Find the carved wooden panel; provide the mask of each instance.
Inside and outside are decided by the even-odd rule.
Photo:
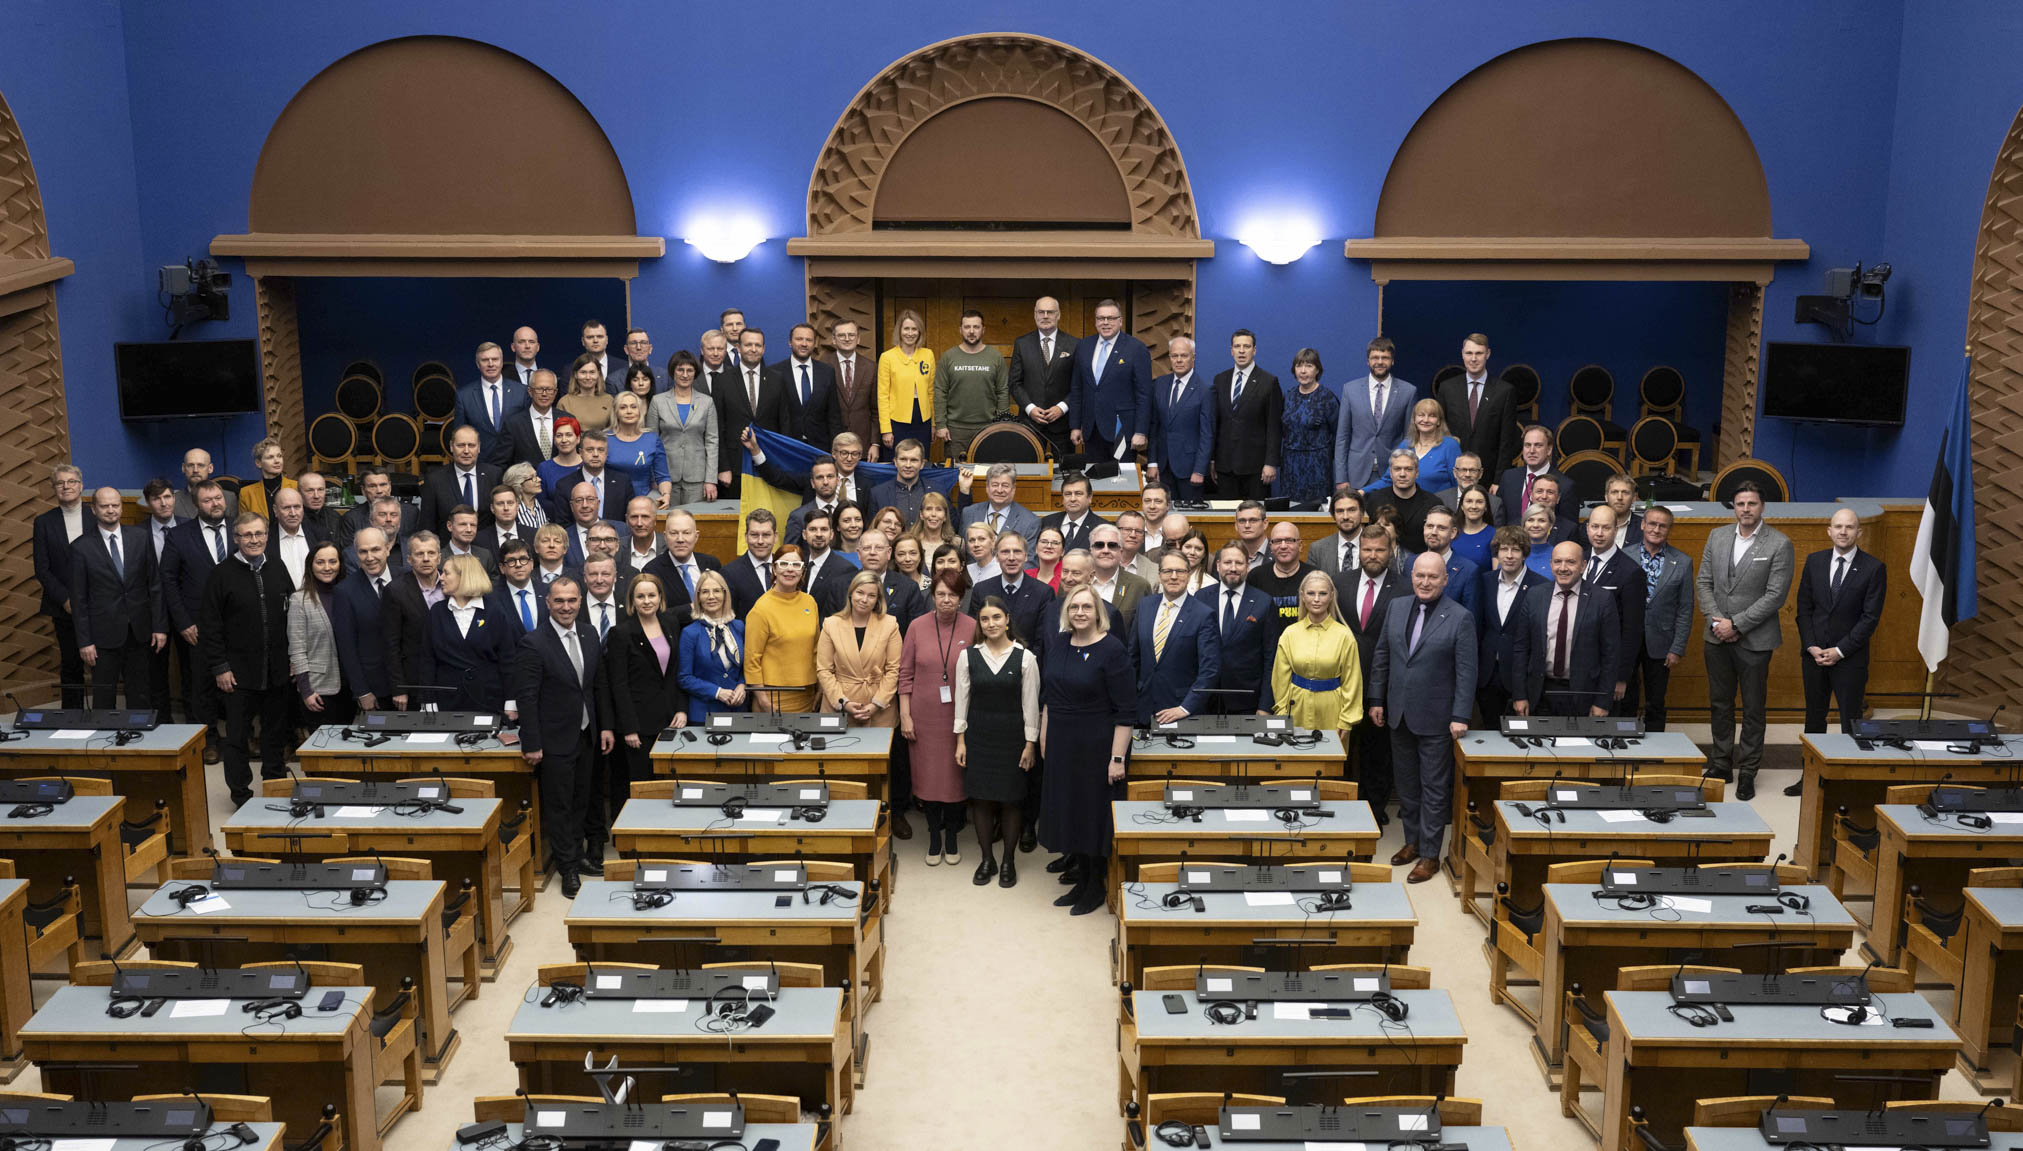
[[[1957,691],[1969,699],[1944,701],[1939,706],[1977,709],[2016,699],[2023,682],[2023,650],[2015,643],[2017,620],[2023,616],[2023,456],[2018,449],[2018,435],[2023,432],[2023,279],[2023,114],[2018,114],[1998,155],[1984,208],[1972,277],[1967,337],[1972,356],[1969,387],[1978,553],[1978,616],[1954,629],[1948,658],[1941,668],[1939,690]]]
[[[1714,470],[1735,460],[1752,456],[1757,407],[1764,300],[1762,285],[1744,282],[1730,284],[1724,356],[1721,424]]]
[[[1128,306],[1133,335],[1145,343],[1150,351],[1155,376],[1170,371],[1167,342],[1174,337],[1185,336],[1198,339],[1194,330],[1194,283],[1191,278],[1183,280],[1155,281],[1134,281]]]
[[[1003,35],[960,38],[932,45],[887,67],[858,94],[835,126],[816,163],[809,193],[809,235],[871,231],[878,186],[888,164],[910,132],[943,109],[980,97],[1014,96],[1050,104],[1078,120],[1101,140],[1116,160],[1131,203],[1132,231],[1191,238],[1199,235],[1194,203],[1179,149],[1156,111],[1126,79],[1102,63],[1064,44],[1038,37]]]
[[[835,324],[846,320],[857,323],[860,333],[860,346],[875,358],[882,349],[874,346],[877,332],[874,281],[868,278],[808,277],[808,322],[815,327],[822,348],[833,353],[830,335]]]
[[[306,467],[309,459],[303,396],[296,297],[292,280],[281,277],[254,277],[264,389],[264,404],[267,435],[281,441],[290,472]]]

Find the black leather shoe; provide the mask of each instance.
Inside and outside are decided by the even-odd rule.
[[[1071,858],[1067,855],[1061,855],[1050,861],[1045,866],[1045,871],[1052,874],[1058,874],[1064,871],[1069,865]]]
[[[1802,779],[1789,785],[1783,789],[1783,795],[1790,797],[1800,797],[1803,792],[1803,783]]]
[[[1017,869],[1014,855],[1007,854],[999,870],[998,883],[1001,888],[1009,888],[1015,886],[1017,882]]]
[[[1705,773],[1707,777],[1724,781],[1732,781],[1734,777],[1731,769],[1726,767],[1709,768]]]
[[[1017,849],[1022,853],[1031,853],[1037,849],[1036,828],[1029,823],[1023,832]]]
[[[986,886],[997,873],[998,867],[994,860],[987,856],[980,862],[973,875],[972,882],[978,886]]]
[[[1103,884],[1091,881],[1083,890],[1080,897],[1072,905],[1071,914],[1077,916],[1089,914],[1103,907],[1106,901]]]
[[[561,890],[564,897],[572,900],[580,894],[582,878],[574,869],[564,870],[561,879]]]
[[[1744,773],[1737,782],[1735,793],[1737,800],[1745,802],[1752,800],[1755,795],[1755,778],[1753,773]]]
[[[602,879],[603,875],[602,858],[601,853],[596,856],[587,855],[576,864],[576,874],[584,878]]]
[[[1084,874],[1082,866],[1078,863],[1074,863],[1062,871],[1058,878],[1058,882],[1064,885],[1079,885],[1082,881]]]
[[[1070,907],[1076,904],[1081,895],[1082,887],[1078,885],[1062,894],[1053,901],[1055,907]]]

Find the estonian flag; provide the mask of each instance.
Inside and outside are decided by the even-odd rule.
[[[1968,396],[1970,354],[1965,360],[1953,410],[1940,445],[1936,467],[1911,558],[1910,573],[1923,601],[1917,644],[1929,671],[1935,672],[1948,653],[1950,628],[1977,615],[1975,507],[1971,455],[1971,430]]]
[[[803,495],[790,488],[775,487],[759,476],[749,449],[742,454],[739,543],[743,538],[743,525],[754,509],[763,507],[772,512],[783,536],[788,516],[805,501]],[[754,426],[752,430],[765,456],[768,467],[805,481],[816,458],[828,453],[800,440]],[[861,462],[856,469],[859,490],[868,495],[868,486],[875,486],[895,478],[896,471],[890,463]],[[921,478],[929,489],[950,497],[958,475],[957,468],[927,467],[922,469]],[[951,524],[956,510],[951,508]]]

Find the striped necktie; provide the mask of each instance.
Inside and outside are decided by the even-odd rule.
[[[1162,597],[1161,608],[1155,624],[1155,631],[1153,639],[1155,662],[1161,659],[1169,635],[1173,610],[1173,602]]]

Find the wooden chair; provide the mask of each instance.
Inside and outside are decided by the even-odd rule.
[[[0,1106],[12,1101],[57,1102],[68,1102],[73,1100],[73,1095],[20,1091],[8,1089],[0,1091]]]
[[[1608,1024],[1605,1012],[1589,1004],[1578,984],[1566,991],[1563,1073],[1560,1101],[1563,1116],[1575,1119],[1600,1138],[1599,1124],[1579,1105],[1583,1083],[1592,1083],[1598,1090],[1607,1080],[1606,1053],[1608,1045]],[[1618,974],[1617,990],[1652,990],[1668,988],[1673,974],[1740,974],[1740,968],[1698,966],[1656,965],[1620,968]]]
[[[1628,472],[1633,477],[1649,475],[1670,475],[1680,449],[1680,430],[1669,420],[1661,416],[1645,416],[1630,427],[1626,443]],[[1697,456],[1697,444],[1693,450]]]
[[[474,1121],[483,1122],[524,1123],[527,1106],[564,1106],[584,1104],[601,1104],[602,1098],[598,1095],[515,1094],[502,1096],[473,1096],[472,1103]]]
[[[1183,1122],[1193,1125],[1212,1126],[1217,1124],[1221,1107],[1268,1107],[1285,1106],[1285,1097],[1248,1094],[1201,1092],[1149,1093],[1143,1118],[1148,1130],[1154,1129],[1164,1122]]]
[[[200,1098],[210,1106],[214,1121],[230,1123],[239,1122],[269,1122],[273,1120],[272,1102],[268,1096],[234,1095],[205,1092]],[[134,1095],[132,1102],[168,1102],[189,1101],[189,1093]]]
[[[136,820],[122,818],[119,829],[127,885],[139,884],[153,887],[167,882],[166,865],[168,858],[167,800],[157,799],[148,817]],[[20,776],[21,782],[44,782],[69,781],[75,795],[102,797],[115,795],[111,780],[92,776]]]
[[[537,869],[540,862],[534,856],[533,848],[532,799],[522,799],[515,813],[502,817],[498,833],[502,847],[501,876],[516,877],[517,891],[524,902],[524,910],[532,910],[538,894]]]
[[[376,418],[371,427],[370,440],[373,454],[383,465],[403,471],[414,471],[423,443],[422,429],[415,417],[402,413],[384,413]]]
[[[1144,969],[1138,989],[1152,991],[1194,990],[1201,965],[1197,964],[1149,967]],[[1246,973],[1261,973],[1264,969],[1260,967],[1232,965],[1213,965],[1216,970]]]
[[[1439,1120],[1443,1126],[1481,1126],[1484,1106],[1479,1099],[1421,1095],[1389,1095],[1344,1098],[1343,1105],[1349,1107],[1397,1108],[1423,1110],[1437,1106]]]
[[[1562,492],[1561,506],[1570,510],[1600,503],[1605,496],[1608,479],[1622,472],[1622,465],[1618,456],[1606,450],[1579,452],[1560,458],[1557,469],[1567,478],[1567,485],[1571,490]]]
[[[1014,420],[1002,420],[985,426],[970,442],[965,463],[974,464],[1015,463],[1043,463],[1049,459],[1050,453],[1047,444],[1025,424]]]
[[[1850,889],[1865,893],[1874,891],[1876,876],[1876,851],[1880,844],[1880,833],[1874,824],[1864,827],[1856,823],[1844,805],[1838,808],[1831,832],[1833,848],[1826,878],[1829,889],[1836,898],[1844,900]]]
[[[1753,458],[1743,458],[1732,462],[1717,472],[1709,488],[1711,501],[1724,504],[1731,501],[1737,485],[1746,480],[1754,480],[1762,489],[1765,502],[1785,502],[1790,500],[1789,484],[1775,467],[1766,461]]]
[[[1832,1098],[1795,1096],[1787,1097],[1758,1095],[1699,1099],[1694,1105],[1691,1127],[1756,1127],[1764,1111],[1773,1105],[1786,1109],[1826,1110],[1838,1106]]]
[[[1615,383],[1612,373],[1600,364],[1589,364],[1577,370],[1569,380],[1568,393],[1572,413],[1593,418],[1603,430],[1605,450],[1612,450],[1620,457],[1626,434],[1625,429],[1613,418],[1613,403]]]
[[[1606,436],[1600,421],[1588,415],[1575,414],[1564,418],[1555,430],[1554,440],[1556,453],[1561,457],[1569,457],[1577,454],[1591,452],[1603,452]]]
[[[393,1109],[378,1125],[381,1135],[409,1108],[420,1108],[423,1096],[418,1036],[418,1002],[410,979],[404,978],[400,990],[386,1007],[372,1012],[369,1029],[377,1045],[373,1051],[374,1083],[400,1085],[407,1094],[403,1105]],[[284,960],[243,964],[244,969],[304,970],[315,985],[367,987],[362,964],[340,962]]]
[[[1646,773],[1638,772],[1633,781],[1638,785],[1681,787],[1697,787],[1706,802],[1719,802],[1725,798],[1725,782],[1719,779],[1688,774]]]
[[[702,964],[700,970],[745,970],[757,975],[776,971],[781,987],[817,988],[825,986],[823,967],[817,963],[789,962],[756,962],[747,960],[710,963]]]
[[[1972,1110],[1982,1114],[1990,1132],[2023,1132],[2023,1104],[2015,1104],[1988,1106],[1984,1111],[1979,1100],[1939,1099],[1935,1100],[1902,1100],[1884,1102],[1884,1108],[1891,1111],[1938,1112]]]
[[[1897,968],[1825,965],[1788,968],[1786,974],[1800,976],[1845,977],[1851,979],[1865,974],[1870,991],[1887,994],[1903,994],[1915,990],[1910,972]]]
[[[82,910],[81,895],[75,883],[67,884],[51,899],[40,902],[30,901],[24,909],[24,923],[28,932],[28,956],[30,976],[54,967],[59,956],[66,974],[84,959],[80,926]],[[0,858],[0,878],[16,878],[14,860]]]
[[[110,960],[88,960],[73,965],[71,971],[71,983],[81,986],[110,986],[117,972],[129,973],[155,971],[186,970],[196,968],[198,964],[191,962],[151,960],[122,961],[116,965]]]
[[[335,415],[355,425],[368,425],[378,416],[383,403],[383,381],[377,369],[365,361],[358,361],[348,368],[335,389],[333,400],[336,410]]]
[[[1318,965],[1311,966],[1308,970],[1314,973],[1330,973],[1360,975],[1375,975],[1387,972],[1391,987],[1396,990],[1419,990],[1430,989],[1430,967],[1395,964],[1381,964],[1351,963]]]
[[[462,986],[458,999],[478,997],[481,984],[480,955],[476,940],[478,909],[473,881],[466,879],[461,890],[453,893],[446,891],[441,914],[445,943],[445,967],[458,972]],[[329,863],[363,865],[384,863],[389,880],[432,880],[432,865],[428,860],[407,857],[355,856],[328,859]]]
[[[1525,364],[1512,364],[1502,369],[1497,377],[1511,385],[1514,393],[1516,413],[1523,424],[1535,424],[1539,422],[1539,401],[1542,389],[1541,377],[1535,369]],[[1500,475],[1502,469],[1515,465],[1516,459],[1485,463],[1485,475]]]
[[[1146,802],[1163,802],[1166,787],[1216,787],[1226,785],[1227,780],[1139,779],[1127,783],[1127,800]],[[1277,785],[1313,790],[1315,800],[1331,802],[1350,802],[1358,798],[1359,794],[1357,783],[1340,779],[1298,780],[1289,778],[1272,781]]]
[[[544,965],[537,968],[537,985],[546,987],[558,983],[572,983],[581,986],[587,982],[590,968],[617,971],[625,970],[654,971],[660,970],[659,965],[621,962],[599,962],[594,964],[574,963]]]
[[[1669,366],[1661,365],[1647,370],[1639,382],[1639,414],[1641,418],[1661,417],[1674,426],[1677,443],[1674,455],[1685,457],[1686,475],[1698,477],[1702,433],[1687,423],[1684,412],[1686,386],[1681,372]]]
[[[313,467],[319,470],[333,467],[348,472],[356,468],[359,426],[340,412],[327,412],[316,417],[309,425],[308,440]]]
[[[740,1105],[744,1108],[746,1123],[796,1124],[801,1121],[800,1100],[796,1097],[775,1095],[731,1092],[727,1093],[668,1094],[662,1096],[661,1103],[693,1106]]]
[[[1538,1014],[1524,1001],[1510,996],[1510,967],[1514,966],[1525,978],[1524,984],[1536,986],[1542,977],[1544,942],[1540,937],[1544,926],[1543,900],[1536,908],[1519,908],[1510,901],[1507,884],[1501,884],[1492,910],[1490,940],[1494,953],[1490,961],[1490,996],[1492,1004],[1507,1004],[1536,1028]],[[1564,862],[1548,866],[1545,878],[1546,883],[1596,884],[1610,860]],[[1653,867],[1650,860],[1617,859],[1612,862],[1617,867]]]

